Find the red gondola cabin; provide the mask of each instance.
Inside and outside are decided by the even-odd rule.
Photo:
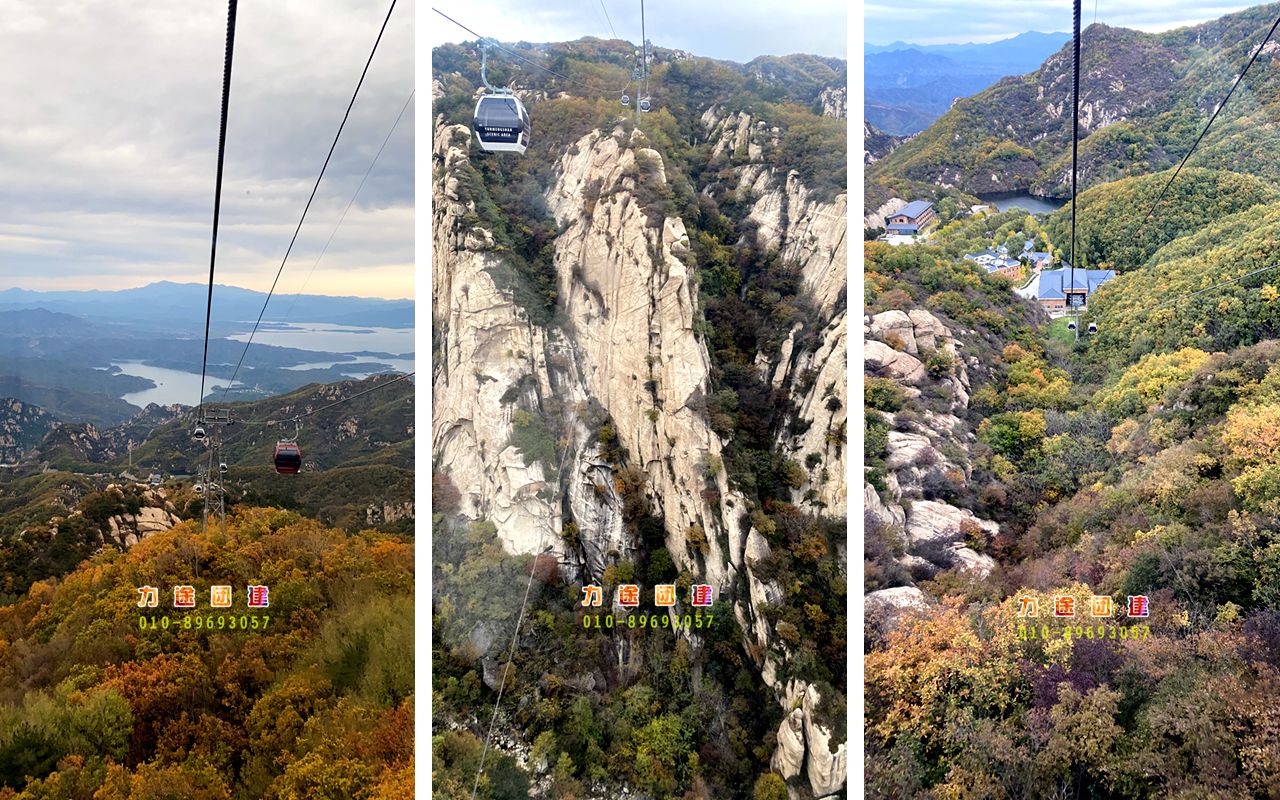
[[[276,446],[273,459],[276,472],[283,474],[298,474],[302,464],[300,450],[297,444],[289,442],[279,442]]]

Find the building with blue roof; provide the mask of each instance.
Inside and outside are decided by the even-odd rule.
[[[1001,252],[995,251],[988,248],[980,253],[966,254],[962,258],[973,262],[984,268],[989,273],[1002,275],[1011,278],[1016,278],[1022,270],[1022,264],[1019,260],[1009,257]]]
[[[886,216],[886,230],[892,233],[905,233],[907,228],[913,228],[909,235],[918,235],[925,232],[936,224],[937,216],[931,202],[920,200],[909,202],[903,209]]]
[[[1026,251],[1022,255],[1032,267],[1038,269],[1042,269],[1050,265],[1051,261],[1051,255],[1049,252],[1031,251]]]
[[[1115,270],[1072,269],[1068,266],[1055,270],[1045,270],[1040,273],[1037,294],[1037,298],[1043,308],[1051,313],[1064,311],[1069,307],[1085,307],[1088,299],[1098,288],[1116,276]]]

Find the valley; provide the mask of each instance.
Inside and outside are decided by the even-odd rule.
[[[1264,42],[1280,5],[1272,4],[1156,34],[1092,25],[1082,39],[1080,177],[1073,255],[1069,205],[1028,218],[1024,210],[963,214],[993,191],[1065,198],[1070,188],[1070,48],[1050,57],[1038,70],[960,101],[933,125],[867,167],[867,204],[924,199],[954,210],[922,244],[864,243],[864,559],[867,796],[881,798],[1090,796],[1122,798],[1271,797],[1278,780],[1274,698],[1279,682],[1280,493],[1272,442],[1280,342],[1280,255],[1275,90],[1277,42]],[[1037,304],[964,254],[1000,243],[1007,224],[1025,236],[1033,221],[1049,243],[1054,267],[1070,259],[1089,282],[1078,330],[1050,317],[1059,301],[1039,290]],[[1254,51],[1259,57],[1175,180],[1173,174]]]
[[[1093,24],[1083,31],[1081,105],[1081,189],[1125,177],[1142,175],[1173,167],[1194,141],[1217,98],[1222,97],[1275,18],[1273,5],[1264,5],[1195,26],[1154,34]],[[926,184],[970,194],[1017,191],[1062,198],[1068,190],[1070,146],[1070,89],[1070,49],[1066,46],[1036,70],[1003,82],[959,102],[933,124],[867,171],[867,196],[878,197],[885,187]],[[1256,175],[1273,181],[1280,178],[1271,159],[1257,157],[1276,145],[1274,81],[1270,79],[1272,48],[1233,95],[1232,114],[1213,129],[1199,151],[1197,166]]]
[[[0,661],[0,800],[305,800],[408,800],[415,788],[415,557],[414,136],[413,132],[414,16],[413,4],[344,0],[324,9],[230,2],[141,17],[132,3],[49,0],[0,22],[0,51],[24,68],[0,76],[0,198]]]
[[[515,79],[538,133],[522,158],[504,159],[479,151],[468,128],[479,67],[473,50],[447,44],[433,51],[437,118],[433,131],[433,584],[434,792],[465,795],[475,776],[463,766],[482,749],[513,635],[519,648],[499,710],[489,771],[495,797],[584,798],[645,797],[837,797],[847,792],[849,745],[845,715],[847,433],[846,182],[843,62],[800,55],[732,64],[660,47],[653,49],[653,82],[664,87],[660,107],[638,118],[609,97],[555,90],[544,74],[524,70]],[[586,39],[535,47],[569,73],[623,79],[628,50],[623,42]],[[711,594],[705,632],[608,628],[606,620],[681,618],[697,585]],[[613,600],[628,584],[641,587],[637,609]],[[676,608],[654,605],[660,585],[675,587]],[[585,609],[579,600],[591,585],[601,589],[602,607]],[[528,580],[528,614],[520,616]]]

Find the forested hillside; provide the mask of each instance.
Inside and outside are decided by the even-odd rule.
[[[148,535],[174,527],[180,519],[201,518],[207,503],[216,509],[214,500],[193,489],[209,466],[210,444],[192,439],[194,409],[152,406],[119,427],[100,429],[92,425],[57,424],[50,430],[39,409],[15,403],[23,414],[10,422],[17,436],[45,433],[39,444],[26,450],[22,461],[9,465],[0,476],[0,603],[10,601],[37,581],[58,578],[104,547],[127,548]],[[226,505],[273,505],[352,532],[366,529],[410,533],[415,513],[413,470],[413,383],[379,375],[367,380],[309,386],[285,396],[232,405],[233,418],[239,421],[221,431],[219,455],[228,468],[217,480],[225,489]],[[304,453],[304,471],[295,475],[278,475],[272,464],[273,447],[279,435],[295,436],[294,423],[264,425],[267,420],[289,420],[297,414],[307,414],[299,439]],[[160,476],[162,485],[150,488],[145,481],[152,474]]]
[[[1104,222],[1088,240],[1101,258],[1125,259],[1132,252],[1134,267],[1103,288],[1090,306],[1088,317],[1099,325],[1099,335],[1092,341],[1080,366],[1096,376],[1134,362],[1148,354],[1165,353],[1190,346],[1212,352],[1229,350],[1280,336],[1277,301],[1280,276],[1273,267],[1280,262],[1280,245],[1276,232],[1280,219],[1280,204],[1270,186],[1239,191],[1239,176],[1235,176],[1237,189],[1211,198],[1201,195],[1171,204],[1161,214],[1165,219],[1184,220],[1178,227],[1179,234],[1144,259],[1127,236],[1121,243],[1110,237]],[[1217,204],[1223,213],[1206,215],[1200,210]],[[1153,221],[1152,228],[1158,230],[1164,225]],[[1230,213],[1231,204],[1242,210]],[[1149,241],[1163,241],[1163,235]]]

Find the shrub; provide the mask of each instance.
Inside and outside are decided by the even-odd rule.
[[[864,383],[864,404],[869,408],[892,413],[900,410],[905,402],[905,394],[899,385],[891,379],[867,376]]]

